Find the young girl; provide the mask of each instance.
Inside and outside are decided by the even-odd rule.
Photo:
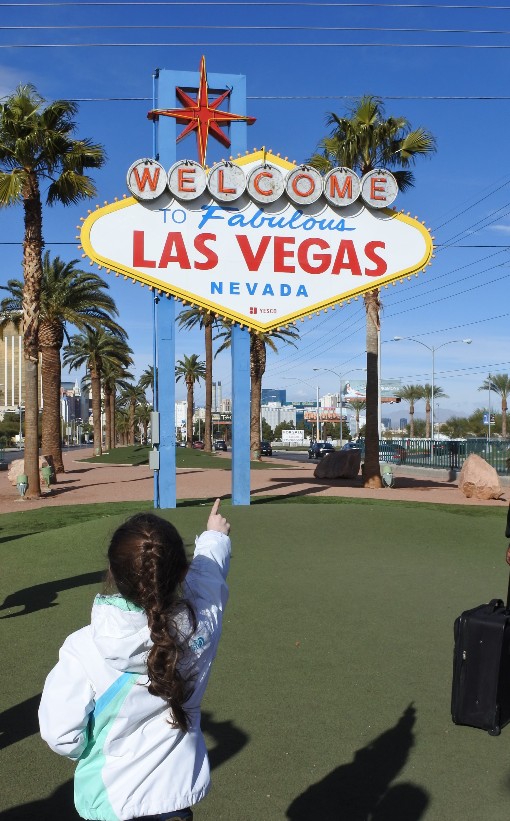
[[[190,807],[204,797],[210,786],[210,773],[206,749],[200,726],[200,706],[220,637],[223,612],[228,596],[226,581],[230,557],[229,522],[218,512],[220,500],[216,499],[208,519],[206,531],[197,537],[193,561],[188,565],[182,539],[170,522],[147,512],[133,516],[114,533],[108,552],[109,576],[118,591],[113,595],[98,595],[93,604],[91,624],[68,636],[61,649],[58,663],[47,677],[39,711],[41,736],[54,751],[78,762],[75,773],[75,806],[81,818],[114,821],[118,819],[193,819]]]

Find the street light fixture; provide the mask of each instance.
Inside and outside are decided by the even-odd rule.
[[[340,382],[340,447],[342,446],[343,438],[343,378],[353,372],[358,371],[365,371],[368,369],[365,367],[348,370],[348,372],[342,375],[331,369],[327,368],[313,368],[314,371],[323,371],[330,372],[334,374],[339,378]]]
[[[471,344],[473,340],[469,338],[463,339],[456,339],[445,342],[437,346],[431,346],[416,338],[408,337],[394,336],[392,341],[400,341],[404,340],[416,342],[429,350],[432,354],[432,365],[431,388],[431,460],[433,457],[434,425],[435,424],[434,413],[434,399],[435,377],[435,352],[446,345],[457,343]]]

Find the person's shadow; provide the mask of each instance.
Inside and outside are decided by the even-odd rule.
[[[0,607],[0,611],[20,607],[25,608],[20,611],[0,616],[2,619],[13,618],[57,606],[56,600],[59,592],[77,587],[100,583],[105,577],[105,571],[95,571],[67,578],[55,580],[25,588],[8,595]]]
[[[321,818],[325,821],[418,821],[424,814],[429,802],[428,793],[419,786],[409,783],[392,784],[407,761],[410,751],[414,744],[413,730],[416,719],[416,712],[412,703],[406,709],[396,725],[356,752],[351,763],[341,765],[319,782],[311,786],[294,800],[287,810],[286,817],[292,821],[308,821]]]

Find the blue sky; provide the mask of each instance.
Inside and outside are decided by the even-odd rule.
[[[436,415],[463,414],[487,404],[488,395],[477,390],[489,373],[510,373],[508,334],[510,308],[510,164],[507,145],[510,128],[509,57],[510,41],[510,8],[494,4],[464,9],[450,4],[320,3],[15,3],[0,3],[0,97],[10,93],[18,83],[32,82],[46,99],[79,99],[78,135],[104,144],[109,159],[97,176],[98,199],[67,210],[59,206],[44,210],[44,235],[50,252],[67,260],[81,258],[75,239],[80,218],[91,208],[126,192],[125,173],[134,160],[152,153],[152,126],[145,116],[151,106],[152,74],[156,67],[198,72],[201,55],[205,55],[208,73],[243,74],[247,79],[247,112],[258,119],[248,130],[249,148],[267,147],[302,163],[328,131],[324,120],[330,110],[340,114],[362,93],[383,97],[387,114],[405,116],[413,126],[427,127],[437,139],[437,153],[415,165],[416,186],[394,203],[430,226],[437,248],[433,264],[416,279],[382,290],[382,377],[409,383],[431,382],[432,353],[424,345],[435,348],[435,380],[449,396],[440,400]],[[355,382],[365,358],[365,321],[362,300],[299,324],[302,336],[296,348],[282,346],[278,355],[269,355],[264,387],[287,389],[289,398],[304,399],[338,389],[338,377],[329,371],[317,372],[313,368],[330,369]],[[151,299],[147,290],[110,275],[106,278],[135,353],[136,376],[152,361]],[[21,274],[22,210],[17,208],[0,212],[0,284]],[[204,352],[201,333],[178,332],[177,356]],[[215,360],[214,378],[223,382],[223,397],[230,394],[230,357],[226,352]],[[182,142],[182,155],[196,157],[194,136]],[[229,153],[210,143],[209,162]],[[418,338],[423,343],[391,341],[395,335]],[[196,401],[203,401],[203,389],[197,388]],[[453,341],[471,337],[471,346]],[[178,386],[178,398],[184,398],[184,387]]]

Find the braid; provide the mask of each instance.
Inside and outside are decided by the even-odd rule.
[[[190,616],[192,633],[196,628],[196,618],[192,606],[180,595],[180,584],[188,565],[181,537],[170,523],[152,514],[137,514],[116,531],[111,543],[109,553],[111,571],[120,593],[146,611],[152,644],[147,660],[147,670],[149,681],[149,692],[167,701],[172,713],[171,724],[185,731],[190,727],[183,705],[190,695],[192,688],[192,680],[183,676],[180,664],[186,654],[189,635],[183,635],[177,625],[177,618],[185,609]]]

